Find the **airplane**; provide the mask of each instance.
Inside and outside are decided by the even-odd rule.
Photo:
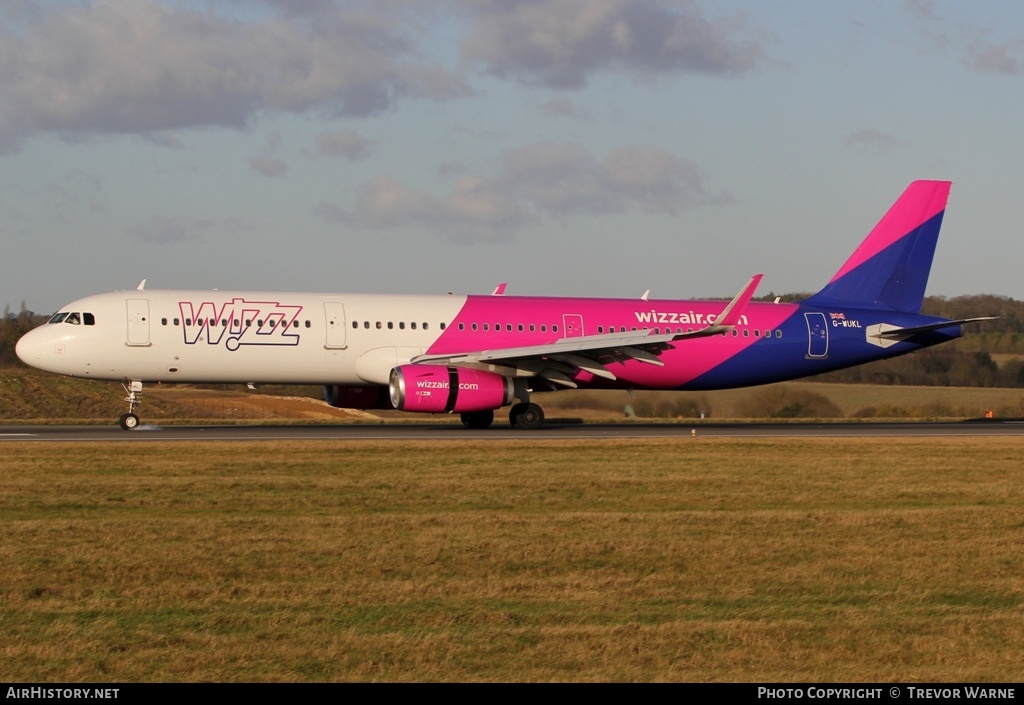
[[[398,295],[237,291],[147,290],[144,281],[135,289],[91,296],[73,301],[18,341],[15,352],[28,365],[61,375],[123,382],[128,410],[118,422],[127,431],[141,424],[136,409],[145,383],[322,384],[326,401],[335,407],[457,414],[468,428],[489,428],[498,409],[509,407],[509,424],[520,429],[539,429],[545,420],[542,408],[531,400],[534,393],[572,388],[647,390],[708,390],[751,386],[805,377],[904,354],[961,337],[962,325],[989,318],[950,320],[919,313],[952,182],[922,180],[912,182],[822,290],[798,303],[751,301],[762,274],[753,275],[730,302],[651,299],[648,291],[636,299],[509,296],[503,282],[489,295]]]

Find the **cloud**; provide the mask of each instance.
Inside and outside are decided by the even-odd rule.
[[[708,19],[700,14],[697,3],[654,0],[554,0],[544,3],[493,1],[466,3],[476,21],[462,47],[463,59],[481,66],[486,74],[527,84],[566,89],[582,89],[596,72],[612,70],[645,77],[682,72],[722,75],[739,74],[753,69],[765,56],[760,43],[735,38],[739,24],[734,20]]]
[[[937,5],[936,0],[904,0],[903,4],[905,12],[909,15],[916,18],[924,20],[938,20]]]
[[[283,161],[276,157],[268,155],[262,155],[262,156],[250,158],[249,162],[254,171],[263,176],[270,177],[282,177],[288,172],[288,165]]]
[[[27,139],[47,133],[73,142],[98,135],[152,135],[200,127],[246,128],[265,115],[287,113],[361,119],[396,109],[406,99],[445,101],[473,94],[466,72],[478,70],[489,76],[553,88],[579,89],[600,72],[624,73],[640,80],[678,73],[733,75],[752,70],[765,58],[760,44],[742,37],[742,20],[707,16],[696,3],[683,0],[551,0],[547,2],[455,0],[425,4],[405,0],[344,2],[269,0],[257,3],[176,3],[169,0],[88,0],[45,3],[11,0],[0,12],[0,153],[16,150]],[[459,43],[461,54],[450,69],[429,55],[438,42]],[[555,99],[545,109],[570,115],[574,107]]]
[[[868,128],[856,132],[849,135],[844,138],[844,143],[849,147],[861,147],[871,149],[881,153],[889,154],[898,143],[896,139],[890,134],[884,133],[875,128]]]
[[[237,218],[225,218],[219,220],[181,216],[155,215],[127,229],[129,236],[137,240],[154,244],[167,245],[195,242],[202,240],[211,232],[219,232],[237,234],[251,231],[251,225]]]
[[[573,101],[566,99],[551,99],[543,104],[542,109],[545,114],[553,116],[558,116],[574,118],[583,118],[587,116],[580,110]]]
[[[317,155],[342,158],[352,162],[364,160],[369,157],[376,142],[364,138],[356,131],[349,129],[344,129],[339,131],[319,134],[316,138],[313,154]]]
[[[267,142],[261,155],[249,159],[250,165],[258,174],[268,177],[282,177],[288,172],[288,165],[277,156],[283,145],[283,138],[280,132],[274,131],[267,136]]]
[[[351,210],[323,202],[314,207],[314,212],[328,222],[344,224],[357,227],[378,230],[415,226],[434,233],[453,242],[500,242],[509,240],[514,232],[535,218],[525,206],[492,189],[483,180],[467,177],[459,178],[451,193],[443,199],[398,181],[388,176],[379,176],[360,187],[355,196]]]
[[[156,215],[128,229],[129,235],[135,239],[156,244],[176,244],[195,241],[199,239],[202,232],[212,227],[210,221],[168,217],[163,215]]]
[[[985,45],[976,43],[967,48],[968,58],[964,61],[969,68],[980,73],[1000,73],[1012,75],[1018,75],[1021,71],[1021,62],[1012,55],[1013,50],[1019,47],[1019,42],[1011,42],[1003,44],[993,44]]]
[[[581,146],[572,144],[539,143],[506,151],[502,172],[495,179],[498,188],[514,194],[530,204],[535,210],[557,218],[578,214],[597,215],[620,212],[636,206],[648,212],[671,213],[708,203],[727,201],[728,196],[707,194],[699,169],[693,164],[654,146],[626,146],[613,151],[600,163]]]
[[[0,150],[13,148],[34,134],[140,134],[204,126],[245,127],[263,111],[320,113],[362,118],[392,109],[401,98],[418,97],[445,100],[468,92],[462,80],[434,65],[426,65],[404,26],[383,12],[377,14],[344,7],[316,17],[317,21],[270,15],[244,21],[149,0],[99,0],[87,4],[54,5],[43,11],[19,13],[17,25],[0,27]]]
[[[729,194],[710,194],[698,166],[653,146],[628,146],[612,151],[602,162],[595,159],[582,146],[571,144],[539,143],[506,151],[500,171],[492,177],[459,175],[450,193],[442,197],[410,186],[389,176],[379,176],[359,188],[349,209],[323,201],[313,209],[321,219],[358,228],[382,230],[412,226],[456,242],[509,242],[520,229],[541,222],[542,218],[560,219],[580,215],[602,215],[636,208],[653,213],[673,213],[707,204],[731,202]]]

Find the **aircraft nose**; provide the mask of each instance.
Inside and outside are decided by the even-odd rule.
[[[27,340],[29,334],[25,334],[16,342],[15,350],[17,357],[26,364],[31,365],[30,359],[31,357],[30,349],[31,345]]]
[[[15,347],[15,351],[18,358],[27,365],[32,366],[38,366],[41,359],[41,348],[37,336],[34,336],[35,331],[29,331],[18,340]]]

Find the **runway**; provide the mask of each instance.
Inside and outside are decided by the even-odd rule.
[[[633,424],[552,422],[537,431],[523,431],[501,424],[485,430],[471,430],[452,423],[436,424],[408,423],[314,425],[237,425],[165,426],[143,425],[132,431],[125,431],[114,425],[92,426],[0,426],[0,442],[39,442],[104,441],[130,442],[259,441],[281,440],[300,441],[349,440],[399,441],[451,441],[455,440],[537,442],[560,440],[727,438],[840,438],[1024,436],[1024,420],[980,420],[966,422],[834,423]]]

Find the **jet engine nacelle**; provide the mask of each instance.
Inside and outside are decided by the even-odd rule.
[[[323,389],[325,401],[332,407],[351,409],[392,409],[385,387],[373,385],[324,385]]]
[[[495,373],[472,369],[420,364],[411,364],[392,368],[389,387],[392,405],[397,409],[410,412],[439,413],[445,412],[466,413],[493,410],[511,403],[514,397],[514,384],[512,379]]]

